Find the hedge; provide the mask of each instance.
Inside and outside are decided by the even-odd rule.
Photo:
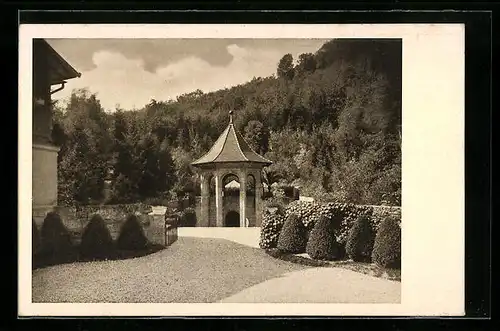
[[[328,203],[309,202],[299,201],[293,201],[288,205],[285,215],[296,214],[301,218],[305,227],[309,229],[313,228],[315,223],[323,216],[336,221],[333,225],[336,230],[336,239],[341,245],[345,245],[349,229],[350,229],[359,216],[365,215],[369,216],[373,213],[373,208],[369,206],[359,206],[349,203],[328,202]]]
[[[41,248],[41,241],[40,232],[33,218],[32,221],[32,255],[34,259],[36,255],[37,256]]]
[[[334,260],[340,258],[339,246],[335,237],[335,224],[339,217],[331,219],[325,216],[321,216],[319,220],[316,223],[310,234],[306,248],[306,252],[311,258],[319,260]]]
[[[148,241],[146,236],[137,216],[132,214],[127,217],[126,222],[122,225],[117,241],[117,248],[125,250],[139,250],[143,249],[148,245]]]
[[[49,212],[45,218],[41,230],[41,249],[40,254],[46,264],[63,263],[72,261],[75,259],[76,253],[72,244],[70,234],[64,225],[60,216],[54,212]]]
[[[285,222],[278,238],[277,248],[282,251],[290,253],[304,253],[306,248],[307,242],[307,230],[304,225],[301,219],[295,214],[290,214],[287,218]]]
[[[386,218],[380,225],[376,235],[372,256],[373,262],[382,267],[389,268],[401,268],[401,229],[397,219],[391,218]]]
[[[360,262],[369,262],[371,258],[376,233],[375,232],[369,218],[365,215],[359,217],[357,221],[353,225],[349,231],[346,244],[346,253],[353,261]]]
[[[114,244],[109,230],[101,216],[96,213],[91,219],[84,229],[80,246],[80,255],[82,259],[96,259],[100,260],[112,258],[114,255]]]

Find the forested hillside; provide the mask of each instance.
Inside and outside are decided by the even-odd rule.
[[[257,77],[245,84],[206,94],[199,90],[180,96],[174,101],[153,100],[141,109],[131,110],[118,109],[112,113],[105,113],[96,96],[84,90],[74,91],[70,101],[64,109],[55,104],[56,117],[53,132],[53,140],[62,147],[59,156],[59,190],[61,203],[89,203],[102,202],[104,179],[112,180],[112,198],[108,203],[127,202],[164,197],[194,190],[198,181],[189,163],[206,152],[228,123],[228,110],[235,110],[235,124],[255,150],[274,162],[265,172],[266,181],[301,186],[301,193],[321,199],[331,199],[367,204],[400,204],[401,190],[401,42],[394,40],[344,40],[330,40],[314,54],[303,54],[296,60],[288,53],[278,62],[275,75],[268,77]]]

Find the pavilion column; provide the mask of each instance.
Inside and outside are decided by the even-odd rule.
[[[223,227],[224,225],[223,212],[223,196],[222,175],[218,172],[217,171],[215,175],[216,203],[216,226],[219,227]]]
[[[258,171],[255,175],[255,225],[256,227],[260,227],[262,223],[263,211],[263,191],[262,178],[261,171]]]
[[[246,217],[247,189],[247,174],[246,170],[242,170],[239,175],[240,179],[240,188],[239,192],[240,204],[239,202],[240,208],[240,227],[247,227]]]
[[[202,173],[201,176],[201,199],[200,214],[202,218],[202,222],[203,226],[210,226],[209,202],[210,198],[210,174],[208,173]]]

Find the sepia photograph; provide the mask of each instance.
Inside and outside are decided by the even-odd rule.
[[[30,39],[31,87],[31,228],[26,224],[24,233],[31,232],[31,242],[23,241],[31,255],[30,298],[32,304],[325,304],[401,305],[407,275],[411,287],[417,274],[401,272],[406,262],[406,232],[411,230],[402,211],[403,199],[403,108],[403,37],[377,36],[263,37],[114,37],[79,37],[36,36]]]

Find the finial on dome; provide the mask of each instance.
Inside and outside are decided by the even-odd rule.
[[[231,111],[233,110],[229,111],[230,119],[230,123],[233,123],[233,111]]]

